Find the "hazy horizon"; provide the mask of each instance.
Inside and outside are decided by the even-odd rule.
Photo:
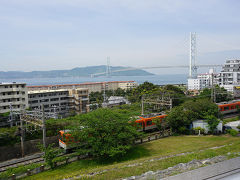
[[[204,0],[200,1],[188,0],[181,1],[177,0],[114,0],[110,1],[102,0],[51,0],[53,1],[41,0],[36,1],[28,0],[2,0],[0,3],[0,35],[1,40],[0,47],[0,71],[41,71],[65,69],[71,69],[77,67],[93,66],[106,64],[107,57],[110,57],[112,66],[127,66],[134,67],[149,66],[172,65],[187,65],[189,60],[189,36],[190,32],[197,32],[197,64],[221,64],[225,62],[226,58],[238,58],[240,53],[240,35],[238,31],[240,24],[238,12],[240,5],[240,1],[234,0]],[[168,69],[148,70],[148,71],[157,74],[166,74],[170,73]],[[187,73],[187,69],[173,69],[171,73]],[[199,70],[204,72],[208,70]]]

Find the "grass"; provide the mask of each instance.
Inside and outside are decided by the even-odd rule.
[[[8,179],[6,178],[13,175],[11,174],[15,174],[15,175],[24,173],[25,172],[29,169],[31,170],[41,166],[43,164],[37,163],[39,164],[35,164],[23,165],[19,166],[16,168],[9,168],[5,171],[1,173],[0,174],[0,179]]]
[[[223,119],[223,123],[224,125],[228,123],[229,122],[236,121],[240,120],[239,117],[240,116],[235,116],[237,117],[234,117]]]
[[[188,162],[194,159],[199,159],[210,158],[219,155],[227,154],[229,152],[240,152],[240,145],[239,138],[235,137],[225,136],[179,136],[177,137],[172,137],[166,138],[136,146],[132,149],[122,158],[116,161],[104,160],[105,161],[87,159],[74,162],[70,164],[61,166],[53,170],[51,170],[32,176],[25,178],[26,179],[64,179],[64,178],[77,176],[83,174],[87,174],[101,171],[107,169],[111,169],[104,173],[94,176],[94,179],[113,179],[131,176],[134,175],[139,175],[147,171],[153,171],[161,169],[165,169],[176,164],[181,163]],[[155,161],[150,162],[149,160],[154,158],[158,158],[164,156],[177,154],[183,152],[194,152],[191,154],[187,154],[183,156],[173,157],[161,160]],[[217,149],[210,150],[206,148],[229,144],[232,143],[234,144]],[[128,167],[125,165],[133,164],[137,163],[143,163],[132,167]]]

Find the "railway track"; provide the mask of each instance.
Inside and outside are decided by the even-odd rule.
[[[27,156],[22,158],[16,159],[11,160],[0,163],[0,172],[4,172],[7,168],[13,167],[17,167],[21,165],[26,165],[34,163],[37,163],[44,162],[43,158],[42,157],[43,153],[39,153],[29,156]]]
[[[44,162],[44,159],[42,157],[43,153],[36,153],[36,154],[29,156],[27,156],[23,158],[15,159],[7,161],[0,163],[0,173],[6,171],[6,169],[10,168],[11,167],[17,167],[21,165],[28,165],[34,163],[39,163]],[[140,139],[139,139],[134,142],[137,144],[139,144],[147,142],[154,140],[157,140],[156,135],[160,135],[159,132],[155,133],[149,133],[147,137],[143,138],[142,142]],[[67,154],[61,154],[58,156],[63,156],[68,155],[73,153],[69,153]],[[163,135],[163,137],[167,137],[167,135]]]
[[[232,114],[224,115],[223,119],[231,118],[236,117],[240,115],[239,113],[236,113]]]

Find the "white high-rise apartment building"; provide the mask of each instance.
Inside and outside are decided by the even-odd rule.
[[[12,109],[14,111],[18,111],[26,109],[28,106],[28,97],[27,88],[25,83],[18,83],[12,82],[14,83],[0,83],[0,113],[4,113],[8,112]]]
[[[234,86],[239,86],[240,84],[240,60],[227,60],[225,64],[223,65],[222,70],[219,74],[219,84],[222,88],[223,87],[229,91],[233,92],[234,88]]]
[[[210,88],[212,85],[212,80],[214,84],[217,84],[217,74],[213,72],[215,71],[212,69],[210,69],[208,73],[200,74],[198,74],[196,79],[188,79],[188,90],[203,90],[205,88]]]

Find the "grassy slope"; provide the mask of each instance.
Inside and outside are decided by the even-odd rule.
[[[194,159],[202,159],[216,156],[222,154],[226,154],[229,152],[240,152],[240,147],[239,138],[235,137],[219,136],[207,136],[203,137],[191,136],[180,136],[178,137],[171,137],[162,139],[134,147],[124,158],[115,162],[106,161],[86,160],[81,160],[55,169],[50,171],[45,172],[26,178],[27,179],[61,179],[78,175],[91,173],[92,172],[97,172],[106,169],[111,169],[111,170],[100,175],[94,176],[95,179],[112,179],[130,176],[135,175],[139,175],[147,171],[153,170],[164,169],[182,162],[186,162],[190,161]],[[170,158],[158,161],[150,162],[146,160],[154,158],[181,153],[183,152],[196,152],[194,153],[183,156]],[[230,143],[234,143],[232,145],[224,147],[219,149],[210,150],[208,149],[200,152],[198,151],[210,147],[225,145]],[[122,167],[126,164],[142,163],[142,165],[131,167]]]

